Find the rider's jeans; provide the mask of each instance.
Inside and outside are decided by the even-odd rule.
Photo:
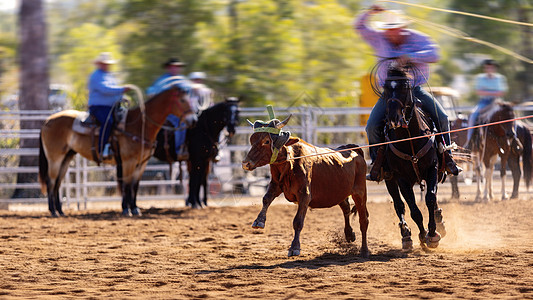
[[[474,109],[473,113],[470,116],[468,122],[468,127],[470,127],[474,126],[477,121],[478,118],[481,110],[488,106],[493,102],[495,98],[493,97],[482,97]],[[470,141],[474,131],[474,129],[469,129],[467,133],[467,143]]]
[[[433,98],[430,93],[418,86],[413,89],[413,96],[420,100],[424,111],[428,113],[434,122],[438,132],[449,131],[449,124],[448,117],[440,103]],[[380,98],[374,106],[367,122],[366,131],[368,140],[370,145],[384,142],[385,140],[384,129],[385,125],[386,103],[385,99]],[[370,147],[370,155],[373,162],[376,157],[378,147]],[[450,135],[448,133],[443,135],[444,140],[447,145],[450,145]]]
[[[101,154],[104,145],[108,142],[111,131],[113,127],[114,119],[111,114],[112,110],[112,106],[91,105],[93,106],[89,106],[89,113],[97,119],[100,124],[100,135],[98,141],[98,149]]]
[[[185,142],[186,136],[186,130],[184,129],[179,129],[181,130],[176,130],[174,131],[175,141],[175,148],[176,152],[179,152],[181,145]],[[180,128],[180,118],[172,114],[170,114],[167,118],[168,122],[169,120],[175,128]]]

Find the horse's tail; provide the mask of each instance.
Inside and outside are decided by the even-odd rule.
[[[44,152],[42,140],[42,136],[40,134],[39,139],[39,181],[41,185],[41,190],[43,194],[46,194],[47,189],[48,173],[48,161]]]
[[[528,127],[524,125],[519,124],[517,127],[518,134],[522,143],[523,149],[522,155],[523,165],[523,171],[525,182],[528,189],[532,181],[533,173],[533,156],[532,141],[531,134]]]

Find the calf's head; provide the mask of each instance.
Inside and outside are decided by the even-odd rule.
[[[282,122],[277,119],[274,119],[268,122],[256,121],[252,124],[249,120],[250,125],[253,127],[254,131],[250,138],[251,149],[250,149],[242,163],[242,168],[245,170],[250,171],[262,166],[273,163],[276,161],[278,154],[282,147],[286,144],[290,137],[290,132],[281,130],[288,122],[292,115],[290,115]]]

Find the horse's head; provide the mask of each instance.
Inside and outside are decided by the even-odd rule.
[[[414,106],[414,103],[411,91],[410,79],[407,72],[403,69],[398,67],[390,67],[385,82],[383,94],[383,98],[386,102],[386,122],[389,129],[393,129],[401,127],[407,128]]]
[[[235,97],[229,97],[225,99],[226,106],[225,115],[224,117],[226,126],[226,127],[230,137],[231,137],[235,134],[236,128],[239,122],[239,109],[238,105],[239,103],[239,99]]]

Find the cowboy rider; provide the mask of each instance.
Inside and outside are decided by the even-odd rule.
[[[112,109],[114,105],[122,99],[123,93],[129,91],[129,87],[119,86],[113,74],[109,72],[111,65],[116,63],[109,52],[102,52],[94,61],[97,68],[90,76],[88,85],[89,95],[88,103],[89,113],[95,117],[101,125],[100,129],[100,133],[98,141],[98,151],[101,155],[101,159],[109,159],[112,155],[111,147],[108,142],[114,123],[114,119],[112,115]]]
[[[476,75],[475,82],[475,87],[476,93],[479,97],[479,102],[470,116],[468,122],[468,128],[477,124],[480,112],[486,107],[492,104],[494,100],[503,96],[506,92],[508,88],[507,81],[505,76],[497,72],[498,63],[492,59],[487,59],[482,62],[484,73]],[[474,129],[468,129],[467,140],[464,147],[468,149],[472,148],[470,144]]]
[[[149,97],[154,95],[161,91],[165,83],[168,79],[172,77],[187,79],[185,76],[181,75],[182,69],[186,64],[177,58],[169,58],[162,66],[166,71],[165,73],[155,80],[153,84],[147,89],[147,94]],[[187,160],[189,156],[185,141],[186,137],[186,129],[180,129],[180,118],[170,113],[167,119],[177,130],[174,130],[175,145],[176,153],[178,160]]]
[[[448,117],[441,105],[426,91],[421,86],[429,79],[429,64],[439,61],[439,47],[426,35],[420,32],[406,28],[408,22],[399,11],[386,11],[381,5],[374,5],[357,17],[353,24],[355,29],[374,50],[376,55],[381,58],[396,58],[398,65],[412,64],[417,71],[412,80],[413,94],[422,104],[424,110],[429,113],[439,132],[449,131],[449,124]],[[380,98],[374,106],[367,122],[366,130],[369,144],[381,143],[385,141],[383,129],[385,124],[386,99]],[[384,146],[370,148],[370,153],[372,160],[372,168],[369,175],[367,175],[367,180],[376,181],[381,181],[381,170],[384,157]],[[452,159],[450,151],[445,151],[445,168],[447,173],[457,175],[462,169],[458,167]],[[380,22],[376,24],[379,30],[374,29],[367,24],[371,15],[379,14],[383,12],[386,22]],[[381,63],[378,70],[378,78],[380,86],[384,86],[387,70],[389,64]],[[443,134],[443,139],[446,145],[450,145],[450,134]]]

